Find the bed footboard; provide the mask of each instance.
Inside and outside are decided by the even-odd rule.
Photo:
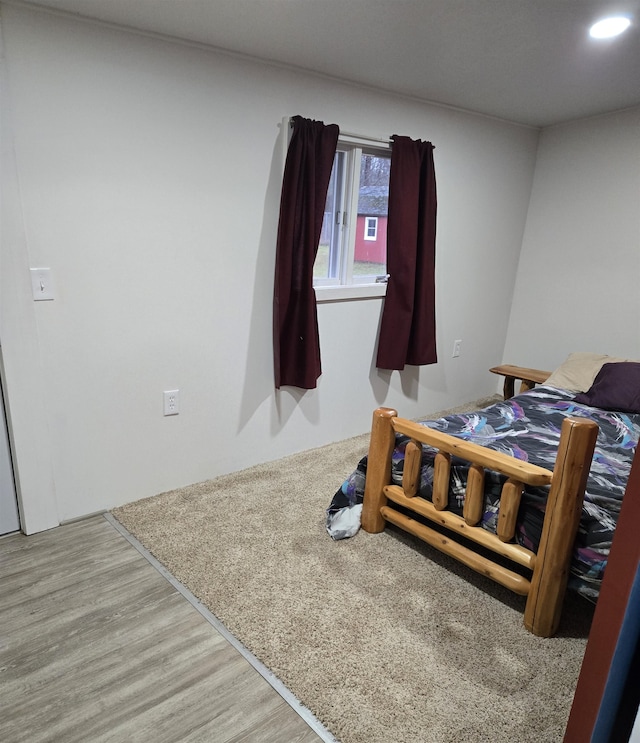
[[[378,408],[373,416],[361,525],[365,531],[376,533],[382,531],[387,521],[392,523],[517,593],[527,597],[524,619],[525,628],[538,636],[549,637],[557,630],[566,588],[573,546],[579,523],[584,493],[599,427],[592,421],[567,418],[563,423],[554,472],[398,417],[396,411],[388,408]],[[535,553],[515,543],[516,518],[525,485],[550,486],[539,549]],[[500,472],[507,477],[501,493],[496,535],[478,525],[482,516],[485,469]],[[465,460],[471,465],[467,482],[463,515],[459,516],[447,510],[451,456]],[[429,502],[418,495],[423,443],[436,450],[432,498]],[[411,438],[406,447],[402,486],[391,485],[391,457],[395,444],[395,433],[403,434]],[[436,530],[388,506],[389,499],[439,526]],[[473,550],[474,543],[527,570],[514,570],[504,566],[504,559],[495,560]],[[521,575],[530,571],[530,578]]]

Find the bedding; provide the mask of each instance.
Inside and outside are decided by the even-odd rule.
[[[605,363],[598,373],[591,388],[587,392],[578,394],[575,399],[576,402],[606,410],[624,412],[636,414],[640,414],[640,363],[634,362],[627,363]]]
[[[604,410],[577,401],[575,391],[553,387],[546,384],[475,412],[452,415],[430,421],[421,421],[422,425],[489,448],[542,467],[553,470],[563,421],[567,417],[591,419],[599,425],[598,437],[586,489],[580,524],[572,558],[569,588],[592,600],[597,598],[631,464],[640,434],[640,413]],[[335,495],[327,511],[327,530],[334,540],[352,536],[358,529],[367,465],[365,456]],[[540,540],[547,488],[526,487],[518,513],[516,542],[536,552]],[[499,497],[504,478],[496,473],[487,472],[482,527],[495,533]],[[461,515],[464,502],[468,464],[453,459],[448,509]],[[420,475],[419,495],[430,501],[435,450],[425,446],[423,450]],[[392,458],[392,482],[401,484],[405,450],[409,437],[397,435]]]
[[[605,363],[624,362],[628,359],[602,354],[597,354],[585,352],[575,352],[570,354],[561,365],[554,370],[545,383],[550,386],[576,392],[587,392],[592,385],[597,374]]]

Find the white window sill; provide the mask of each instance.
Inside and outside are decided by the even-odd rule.
[[[318,303],[376,298],[384,297],[386,293],[386,283],[375,283],[373,284],[367,284],[343,286],[319,286],[315,287],[316,299]]]

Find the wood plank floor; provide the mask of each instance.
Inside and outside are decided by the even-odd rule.
[[[14,535],[0,539],[0,742],[5,743],[145,742],[270,743],[320,743],[321,739],[231,644],[101,515],[31,536]]]

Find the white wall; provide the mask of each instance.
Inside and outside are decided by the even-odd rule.
[[[29,531],[369,430],[371,411],[379,404],[394,406],[409,418],[495,392],[497,381],[486,369],[501,360],[533,173],[538,131],[376,92],[191,46],[16,6],[2,6],[2,22],[8,83],[2,95],[14,128],[2,130],[7,152],[15,152],[16,202],[3,204],[3,218],[14,224],[17,239],[2,238],[2,256],[12,255],[3,284],[0,335],[25,508],[45,515]],[[439,364],[395,374],[374,370],[375,344],[382,299],[319,305],[323,373],[316,391],[274,390],[271,347],[273,272],[282,161],[279,135],[281,119],[294,113],[339,124],[343,129],[382,137],[397,133],[434,141],[439,198],[437,280]],[[55,302],[30,301],[28,266],[52,267],[59,291]],[[181,415],[162,417],[162,390],[181,389]],[[461,358],[450,358],[454,339],[463,339]],[[40,447],[28,439],[32,428],[45,438]]]
[[[513,306],[503,361],[553,370],[572,351],[605,353],[640,360],[640,119],[639,108],[542,130],[532,194],[517,277]]]

